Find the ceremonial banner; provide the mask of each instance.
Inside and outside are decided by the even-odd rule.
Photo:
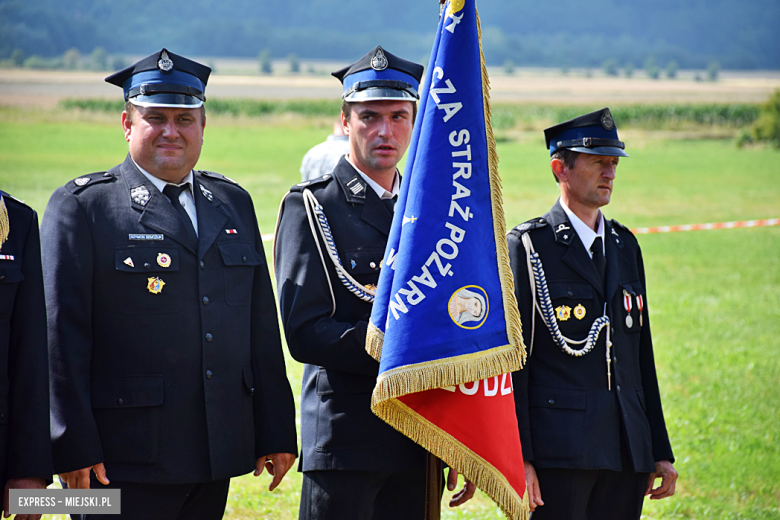
[[[408,154],[404,176],[373,305],[366,350],[381,363],[371,407],[377,415],[454,468],[488,494],[511,519],[528,518],[523,464],[510,375],[526,361],[508,256],[495,145],[489,116],[488,79],[481,50],[479,21],[474,0],[450,0],[441,16],[421,95],[420,106]]]

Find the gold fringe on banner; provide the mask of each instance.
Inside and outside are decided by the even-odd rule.
[[[514,285],[508,253],[508,248],[506,240],[506,228],[502,200],[502,189],[500,177],[498,171],[498,157],[494,135],[491,122],[492,113],[489,100],[489,77],[486,69],[484,55],[481,42],[482,33],[480,19],[475,4],[476,20],[480,53],[483,99],[483,108],[488,149],[488,162],[489,166],[494,233],[496,244],[499,277],[501,282],[504,308],[509,343],[517,348],[520,357],[519,366],[513,370],[524,367],[526,360],[526,349],[523,341],[521,320],[514,291]]]
[[[428,451],[442,460],[450,466],[458,469],[468,481],[472,482],[492,498],[510,520],[528,520],[529,516],[528,498],[525,492],[522,497],[518,495],[501,472],[484,459],[470,450],[444,430],[439,428],[400,401],[394,399],[378,404],[374,410],[380,417]]]
[[[367,330],[366,344],[365,348],[368,354],[377,361],[379,362],[381,359],[382,348],[384,339],[384,333],[370,321],[369,322]]]
[[[372,396],[372,408],[382,402],[408,394],[467,383],[501,375],[515,370],[518,361],[516,348],[509,344],[480,352],[395,368],[379,374]]]

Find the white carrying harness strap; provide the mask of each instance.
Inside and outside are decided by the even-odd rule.
[[[610,350],[612,345],[610,334],[609,319],[606,313],[606,303],[604,314],[594,322],[586,338],[582,340],[572,340],[562,335],[558,326],[548,289],[545,275],[540,257],[535,251],[529,233],[522,233],[522,241],[525,249],[534,309],[538,311],[550,332],[554,342],[567,354],[577,357],[585,355],[591,352],[597,341],[602,328],[607,327],[606,338],[608,374],[611,380],[610,368],[611,364]],[[533,312],[532,323],[531,353],[533,348],[535,331],[535,318],[536,312]],[[568,344],[577,345],[586,344],[581,350],[572,349]]]
[[[343,285],[356,296],[365,302],[374,303],[375,291],[368,288],[358,282],[344,269],[338,254],[327,219],[321,206],[309,189],[304,189],[303,194],[304,204],[312,233],[324,267],[326,266],[318,238],[318,233],[326,244],[326,250]],[[326,275],[334,305],[333,311],[335,314],[335,298],[332,285],[326,269]]]

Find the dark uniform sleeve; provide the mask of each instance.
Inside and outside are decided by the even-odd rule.
[[[64,188],[60,188],[51,196],[42,224],[43,266],[48,318],[51,394],[51,433],[55,473],[61,473],[89,467],[103,461],[102,446],[92,412],[90,389],[90,374],[92,343],[93,243],[85,213],[75,196]]]
[[[284,200],[277,232],[275,251],[275,267],[281,314],[290,353],[297,361],[340,371],[366,375],[377,375],[379,365],[365,350],[366,333],[370,310],[356,323],[343,322],[332,316],[333,302],[326,272],[310,228],[301,193],[292,191]],[[333,292],[345,291],[338,278],[332,276]],[[331,262],[323,246],[322,252],[326,263]],[[328,271],[334,268],[328,264]]]
[[[645,303],[643,311],[644,325],[641,330],[639,359],[643,390],[646,404],[646,413],[651,432],[653,456],[655,461],[667,460],[674,461],[673,455],[666,427],[662,408],[654,358],[648,308],[647,296],[645,293]],[[642,287],[647,291],[643,261],[641,251],[637,244],[637,265],[641,280]]]
[[[518,232],[514,231],[507,236],[510,264],[514,279],[515,293],[523,327],[523,339],[528,348],[529,358],[533,348],[531,342],[533,310],[533,301],[530,289],[525,248]],[[512,374],[516,410],[524,461],[534,461],[534,455],[529,419],[528,382],[528,369],[522,369]],[[537,325],[543,326],[543,322],[539,319]]]
[[[26,234],[23,252],[22,274],[24,278],[19,284],[11,317],[8,369],[10,403],[6,479],[38,477],[51,484],[53,471],[52,467],[49,416],[48,358],[46,336],[46,317],[37,214],[31,210],[31,217],[26,229],[21,225],[12,231]]]
[[[252,293],[251,326],[252,358],[252,368],[256,388],[253,396],[255,435],[255,453],[258,458],[274,453],[291,453],[297,455],[297,438],[295,422],[295,407],[293,395],[287,376],[281,341],[277,311],[267,263],[263,262],[255,268]],[[254,215],[257,249],[262,258],[265,258],[262,241],[256,219]]]

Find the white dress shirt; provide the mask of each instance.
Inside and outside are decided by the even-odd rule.
[[[602,237],[602,252],[605,257],[604,230],[605,227],[603,214],[599,211],[597,231],[595,231],[586,224],[575,214],[571,211],[561,199],[560,204],[567,215],[574,229],[579,237],[590,257],[592,258],[591,247],[594,240],[598,237]]]
[[[381,199],[390,199],[398,195],[400,188],[400,177],[397,168],[395,172],[392,191],[388,191],[377,183],[355,166],[347,154],[346,159],[355,169]]]
[[[179,197],[179,201],[184,208],[191,220],[197,236],[198,234],[198,223],[193,191],[194,187],[194,176],[191,170],[181,184],[175,184],[175,186],[180,186],[185,183],[189,183],[189,188],[181,192]],[[167,184],[171,184],[147,172],[134,161],[135,165],[143,175],[152,182],[157,189],[162,193]]]

